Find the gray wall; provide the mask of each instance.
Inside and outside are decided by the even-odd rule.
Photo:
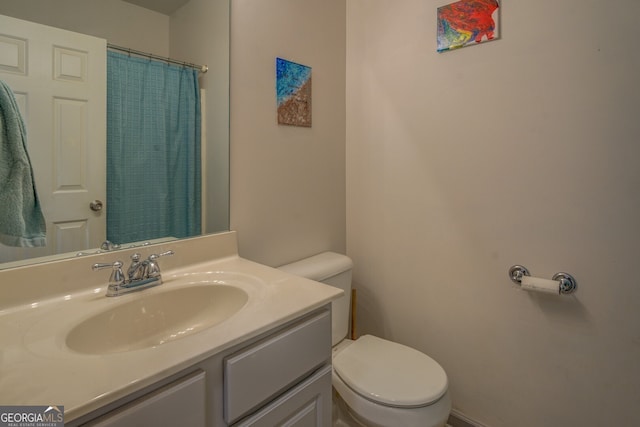
[[[269,1],[234,0],[232,4],[231,53],[231,228],[238,231],[240,255],[274,267],[324,250],[345,251],[345,5],[343,0],[281,0]],[[276,120],[275,63],[276,56],[312,67],[312,128],[278,125]]]
[[[361,332],[373,332],[423,350],[442,363],[450,378],[454,409],[491,427],[589,426],[638,425],[640,421],[640,288],[635,272],[640,234],[640,122],[638,118],[640,55],[634,36],[640,3],[634,0],[504,1],[501,40],[441,54],[436,53],[436,8],[448,2],[429,0],[348,0],[347,5],[347,253],[354,258]],[[511,283],[506,272],[515,263],[525,264],[533,274],[546,278],[561,270],[574,274],[580,284],[576,295],[562,297],[528,294]]]

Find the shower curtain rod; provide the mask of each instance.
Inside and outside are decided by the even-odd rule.
[[[150,53],[143,52],[128,48],[119,46],[107,42],[107,48],[120,51],[161,61],[189,67],[196,69],[202,73],[206,73],[208,70],[208,65],[201,65],[180,61],[160,56]]]

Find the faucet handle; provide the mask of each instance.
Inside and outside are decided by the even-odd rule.
[[[148,258],[155,257],[152,259],[156,259],[163,256],[169,256],[174,254],[175,253],[173,250],[169,250],[158,254],[153,254]]]
[[[169,256],[174,254],[174,250],[169,250],[159,254],[152,254],[148,257],[147,264],[147,275],[149,278],[160,277],[160,268],[156,260],[163,256]]]
[[[120,261],[116,261],[113,263],[99,263],[93,264],[91,268],[94,271],[101,270],[107,268],[112,268],[112,272],[109,281],[109,285],[121,285],[125,283],[125,278],[124,274],[122,270],[123,263]]]

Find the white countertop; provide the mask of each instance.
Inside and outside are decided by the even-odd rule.
[[[341,290],[282,272],[232,255],[179,268],[163,271],[164,282],[161,286],[112,298],[105,297],[106,285],[86,288],[11,307],[0,308],[0,405],[65,405],[65,421],[70,421],[188,367],[200,361],[326,304],[343,294]],[[67,347],[65,341],[66,333],[79,322],[109,308],[145,294],[163,292],[183,285],[185,276],[197,272],[201,274],[242,275],[252,278],[235,285],[243,288],[249,295],[248,301],[242,309],[221,323],[188,336],[154,347],[132,351],[100,355],[90,355],[77,353]]]

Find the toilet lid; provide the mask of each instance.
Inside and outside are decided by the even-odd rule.
[[[406,346],[369,335],[364,335],[336,355],[333,360],[334,370],[347,385],[359,394],[371,400],[395,407],[417,407],[429,405],[444,395],[448,386],[448,382],[446,374],[440,365],[428,356],[416,350]]]

